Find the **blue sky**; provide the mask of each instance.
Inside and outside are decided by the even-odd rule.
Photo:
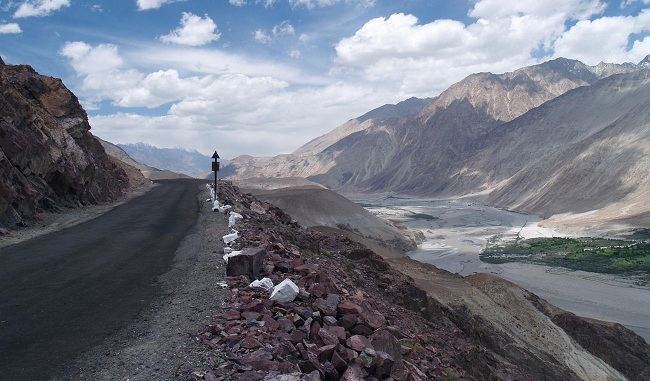
[[[291,152],[304,143],[373,108],[413,97],[433,97],[469,74],[482,71],[501,73],[561,56],[594,65],[600,62],[638,62],[650,53],[650,0],[601,1],[597,0],[259,0],[86,0],[0,0],[0,55],[7,64],[29,64],[42,74],[61,78],[86,107],[94,134],[113,143],[143,142],[161,147],[196,149],[209,155],[216,149],[224,159],[244,154],[265,156]]]

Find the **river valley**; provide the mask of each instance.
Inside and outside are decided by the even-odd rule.
[[[461,275],[468,275],[478,272],[492,273],[511,281],[533,292],[557,306],[581,316],[620,323],[631,329],[650,343],[650,287],[623,276],[569,270],[563,268],[521,263],[489,264],[479,260],[479,253],[493,237],[509,238],[519,236],[523,238],[548,237],[572,237],[573,235],[538,226],[541,218],[487,206],[465,200],[442,200],[410,199],[389,197],[380,199],[354,200],[381,218],[402,224],[409,229],[420,231],[424,234],[424,240],[415,251],[406,254],[412,258]]]

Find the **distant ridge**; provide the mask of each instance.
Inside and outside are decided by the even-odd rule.
[[[157,169],[170,171],[184,174],[193,177],[202,178],[211,170],[211,158],[195,150],[190,151],[180,148],[160,148],[143,143],[137,143],[135,144],[116,144],[123,150],[133,159],[138,162]]]
[[[223,172],[232,178],[265,177],[305,177],[331,188],[344,192],[378,192],[430,197],[456,197],[479,193],[486,195],[486,201],[496,205],[548,216],[564,212],[571,214],[588,212],[588,201],[579,207],[571,202],[588,193],[594,201],[594,208],[605,208],[619,202],[618,196],[635,194],[645,180],[608,182],[608,192],[599,183],[564,189],[560,182],[551,180],[560,176],[566,182],[572,182],[571,176],[600,176],[595,174],[587,175],[589,170],[609,170],[606,164],[596,167],[583,166],[581,174],[573,171],[549,172],[551,156],[539,155],[545,152],[573,152],[573,166],[578,169],[580,160],[586,160],[593,145],[603,145],[599,155],[609,158],[613,148],[596,139],[614,139],[614,135],[593,132],[591,146],[555,128],[565,127],[577,131],[602,131],[601,121],[613,123],[619,118],[627,120],[629,125],[616,124],[621,137],[632,131],[648,131],[647,119],[633,117],[643,114],[644,107],[648,108],[644,77],[650,57],[637,64],[619,64],[601,63],[595,66],[589,66],[575,60],[560,58],[504,74],[479,73],[468,76],[425,104],[419,112],[420,103],[395,118],[387,117],[396,105],[386,105],[345,123],[331,132],[304,145],[293,154],[267,158],[244,156],[233,159]],[[619,216],[609,213],[598,217],[603,221],[623,217],[627,223],[640,223],[637,217]],[[540,127],[544,123],[545,133],[530,139],[528,132]],[[635,170],[642,175],[650,166],[639,167]],[[543,112],[548,112],[543,121],[534,118]],[[562,202],[554,195],[560,188],[563,195]],[[638,100],[628,99],[625,94],[637,94]],[[508,159],[522,166],[517,172]],[[512,158],[500,156],[502,152],[512,152]],[[571,99],[571,107],[558,106]],[[541,159],[545,160],[546,165],[532,165]],[[526,125],[507,135],[515,126]],[[624,105],[638,104],[629,111]],[[576,110],[581,110],[583,118],[576,117]],[[641,142],[646,137],[634,132]],[[554,120],[554,125],[545,124],[545,120]],[[613,102],[623,107],[607,107]],[[617,161],[610,168],[624,165]],[[591,124],[583,124],[580,120],[589,120]],[[519,191],[530,188],[528,194]],[[527,125],[527,120],[538,120]],[[493,163],[500,158],[501,164]]]

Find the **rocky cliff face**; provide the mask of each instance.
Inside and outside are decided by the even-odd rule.
[[[0,224],[10,228],[27,223],[43,211],[55,211],[63,207],[94,203],[114,199],[129,185],[125,172],[109,160],[101,145],[91,134],[87,116],[74,94],[69,91],[59,79],[40,75],[29,66],[21,65],[16,66],[0,64],[0,155]]]

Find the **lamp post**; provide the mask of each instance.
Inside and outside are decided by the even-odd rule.
[[[216,202],[217,196],[217,173],[219,170],[219,163],[218,159],[220,158],[216,150],[212,156],[212,159],[214,159],[214,162],[212,162],[212,171],[214,171],[214,198]]]

